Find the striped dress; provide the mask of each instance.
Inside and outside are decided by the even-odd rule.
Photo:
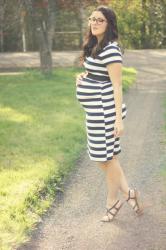
[[[92,161],[102,162],[113,159],[113,155],[121,153],[120,141],[120,137],[114,137],[114,126],[116,115],[113,86],[109,76],[108,71],[106,67],[107,65],[115,62],[122,63],[122,56],[120,48],[117,42],[109,42],[102,50],[95,59],[89,56],[85,60],[83,64],[88,74],[82,78],[81,83],[77,85],[76,94],[77,99],[85,110],[86,118],[87,144],[87,151],[89,156]],[[126,118],[127,109],[125,103],[122,103],[122,119]]]

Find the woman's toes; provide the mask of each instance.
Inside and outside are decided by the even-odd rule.
[[[102,217],[101,221],[106,222],[108,222],[112,219],[107,215],[106,215]]]

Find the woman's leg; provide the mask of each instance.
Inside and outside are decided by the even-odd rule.
[[[126,199],[128,196],[129,187],[124,173],[122,168],[121,168],[119,160],[117,156],[114,156],[112,160],[107,162],[106,180],[107,184],[108,193],[107,200],[107,206],[110,207],[115,203],[118,197],[118,193],[120,189],[121,190]]]
[[[111,209],[111,210],[115,216],[117,212],[117,210],[113,209],[113,212],[111,208],[116,205],[117,203],[116,208],[120,208],[121,204],[122,204],[120,200],[119,202],[118,195],[119,190],[121,190],[125,198],[132,207],[137,214],[138,215],[142,214],[143,212],[143,205],[134,189],[130,189],[127,182],[125,175],[122,168],[121,168],[118,157],[114,156],[112,160],[103,163],[99,163],[99,166],[104,170],[106,174],[107,192],[107,203],[106,205],[107,209]],[[108,221],[108,216],[110,220],[114,217],[111,212],[111,215],[106,214],[102,219],[104,221]],[[130,191],[130,197],[129,194],[129,189]],[[130,199],[128,198],[131,197]]]
[[[128,197],[128,193],[129,187],[125,176],[123,171],[121,167],[117,156],[114,156],[112,160],[103,163],[99,163],[99,166],[104,170],[106,174],[107,192],[107,208],[111,207],[117,200],[118,198],[118,194],[119,190],[121,190],[126,198]]]

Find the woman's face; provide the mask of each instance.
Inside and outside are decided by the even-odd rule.
[[[94,11],[94,13],[93,11],[89,18],[89,24],[91,31],[93,35],[99,37],[103,36],[104,32],[105,33],[107,26],[107,21],[105,17],[102,13],[103,12],[98,11]]]

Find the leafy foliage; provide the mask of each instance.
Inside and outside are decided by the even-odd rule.
[[[126,48],[165,48],[166,44],[166,0],[118,0],[120,1],[112,0],[64,0],[26,0],[28,1],[20,0],[0,0],[0,51],[22,51],[22,34],[23,30],[21,24],[22,24],[21,20],[24,20],[25,37],[27,46],[27,50],[39,50],[39,45],[34,38],[36,32],[33,21],[29,13],[34,11],[38,18],[44,16],[47,23],[46,17],[47,11],[50,2],[55,3],[56,1],[56,10],[55,8],[56,15],[54,23],[55,27],[55,33],[53,41],[53,50],[76,49],[80,49],[82,43],[84,32],[87,26],[87,20],[86,18],[95,7],[102,4],[113,8],[117,14],[120,37],[123,44]],[[25,4],[27,8],[25,10]]]

